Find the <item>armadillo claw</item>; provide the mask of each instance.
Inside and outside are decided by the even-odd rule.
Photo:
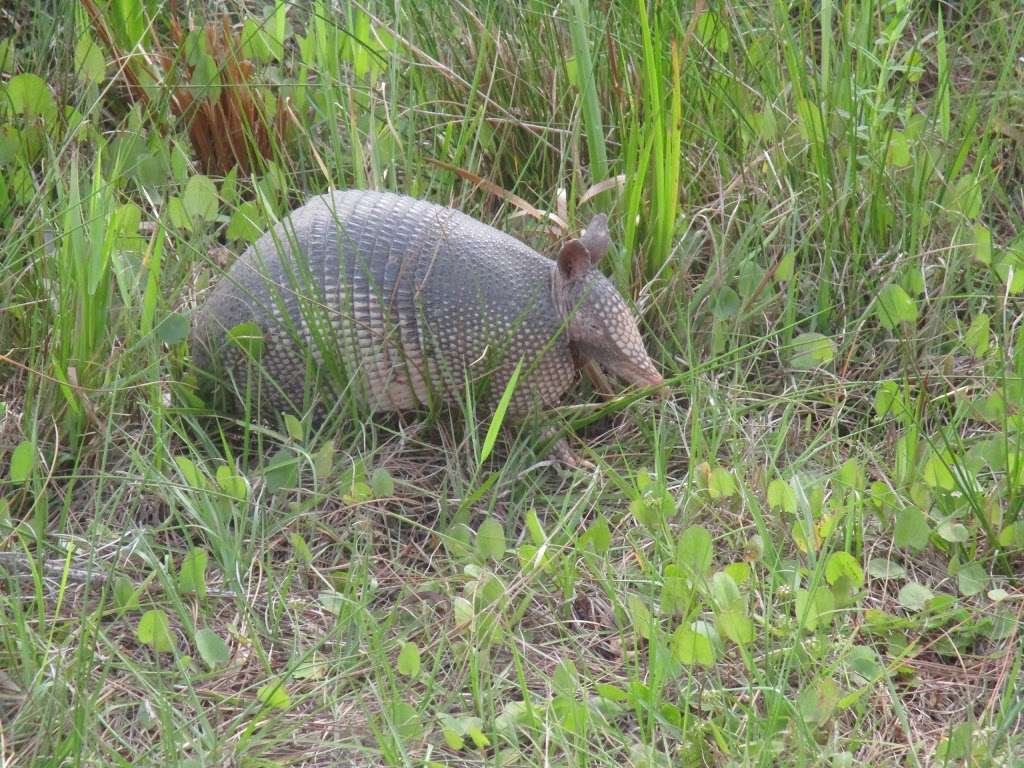
[[[579,469],[592,470],[596,469],[596,465],[588,460],[581,457],[570,447],[568,442],[564,437],[557,440],[552,447],[549,454],[549,460],[563,465],[572,469]]]

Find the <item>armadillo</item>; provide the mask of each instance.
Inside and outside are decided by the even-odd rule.
[[[279,411],[299,412],[306,396],[327,404],[352,391],[373,411],[398,411],[462,399],[470,383],[486,381],[483,405],[495,405],[518,367],[520,372],[506,412],[514,420],[558,403],[572,384],[581,365],[590,359],[627,383],[660,388],[663,380],[645,349],[634,315],[613,285],[595,266],[608,248],[607,218],[598,214],[579,238],[567,241],[553,261],[513,237],[453,209],[403,195],[349,189],[314,197],[264,234],[236,260],[193,315],[192,352],[199,369],[218,371],[217,380],[231,379],[239,393],[259,383],[262,402]],[[254,326],[259,329],[259,360],[231,332]],[[553,454],[571,464],[575,456],[560,439]],[[343,376],[328,375],[329,368],[340,369]]]

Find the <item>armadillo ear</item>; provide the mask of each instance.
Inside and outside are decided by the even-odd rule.
[[[581,235],[580,241],[588,251],[592,264],[597,264],[600,260],[607,253],[609,245],[609,236],[607,224],[607,216],[602,213],[594,216],[590,223]]]
[[[565,279],[571,281],[582,277],[591,267],[591,257],[589,251],[579,240],[574,239],[565,243],[559,253],[557,260],[559,271]]]

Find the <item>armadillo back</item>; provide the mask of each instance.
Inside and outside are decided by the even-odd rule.
[[[398,410],[460,396],[468,381],[489,380],[491,397],[499,395],[520,358],[525,372],[510,408],[513,413],[556,402],[572,382],[573,368],[562,320],[551,301],[551,262],[517,240],[454,210],[395,194],[352,190],[315,197],[264,235],[243,254],[215,288],[197,315],[195,335],[200,344],[212,349],[238,386],[252,380],[245,374],[253,364],[239,347],[225,341],[226,331],[242,322],[253,322],[263,330],[263,351],[259,362],[263,394],[276,409],[297,411],[306,395],[316,394],[328,402],[349,387],[374,410]]]

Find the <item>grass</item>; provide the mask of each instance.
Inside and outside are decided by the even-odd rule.
[[[1021,324],[1024,259],[1024,12],[1011,0],[636,3],[331,4],[27,3],[0,9],[0,752],[4,766],[187,765],[1016,765],[1024,762],[1020,577],[1024,542],[1024,347]],[[600,471],[564,473],[537,462],[535,425],[490,433],[491,416],[471,408],[372,419],[353,401],[321,428],[294,417],[265,425],[197,401],[186,343],[190,310],[227,263],[273,219],[331,185],[399,190],[457,207],[551,253],[559,239],[607,211],[614,241],[606,271],[642,313],[644,336],[672,391],[663,401],[628,394],[606,402],[582,384],[551,419],[572,424]]]

